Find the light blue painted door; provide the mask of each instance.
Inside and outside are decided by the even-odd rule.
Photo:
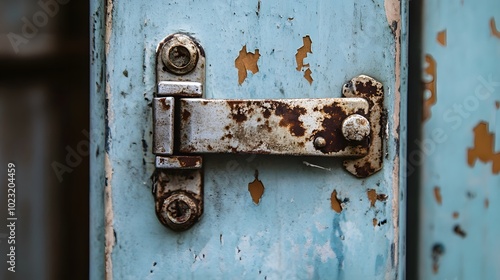
[[[424,81],[426,89],[424,105],[423,138],[419,145],[421,149],[411,152],[408,156],[411,169],[422,166],[420,253],[420,279],[500,279],[500,243],[497,239],[500,235],[499,215],[500,211],[500,33],[500,2],[496,0],[460,1],[445,4],[441,1],[426,0],[424,7],[423,41]]]
[[[91,241],[91,275],[93,279],[254,279],[399,279],[404,277],[405,182],[402,162],[406,129],[406,1],[386,0],[336,1],[139,1],[92,1],[92,90]],[[210,155],[204,157],[204,213],[202,219],[188,231],[174,232],[160,224],[155,216],[151,177],[154,170],[154,156],[151,151],[152,135],[152,100],[156,89],[155,72],[156,47],[165,36],[179,32],[190,33],[203,47],[207,58],[205,97],[247,99],[341,97],[343,83],[361,74],[372,76],[384,85],[387,125],[384,129],[384,168],[366,179],[358,179],[345,171],[339,158],[230,155]],[[254,203],[248,187],[257,171],[265,190],[258,204]],[[243,68],[236,60],[241,55],[247,57]]]

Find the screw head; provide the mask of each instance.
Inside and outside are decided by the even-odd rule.
[[[177,230],[181,230],[188,227],[194,223],[197,218],[198,214],[198,209],[197,205],[195,201],[189,194],[182,192],[177,192],[164,199],[161,211],[161,217],[165,223],[169,225],[172,229]]]
[[[186,74],[190,72],[196,67],[198,60],[198,49],[196,45],[192,39],[188,36],[181,34],[175,34],[165,42],[162,48],[161,57],[162,61],[165,66],[166,70],[174,74],[182,75]]]
[[[324,148],[326,145],[326,140],[322,137],[316,137],[314,140],[313,145],[314,143],[315,148],[320,149],[320,148]]]
[[[370,133],[371,129],[369,121],[365,117],[358,114],[354,114],[349,116],[343,121],[342,126],[342,132],[345,138],[350,141],[360,141],[366,138]]]

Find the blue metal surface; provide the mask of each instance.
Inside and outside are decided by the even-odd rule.
[[[421,222],[421,242],[420,263],[421,279],[500,279],[500,251],[498,214],[500,210],[500,108],[500,70],[500,33],[500,2],[495,0],[445,2],[432,0],[426,0],[424,7],[424,55],[430,55],[436,63],[435,79],[436,87],[434,94],[437,102],[429,102],[427,108],[430,114],[423,124],[423,139],[421,143],[421,150],[409,155],[409,165],[422,165]],[[478,148],[483,149],[481,156],[485,161],[475,160]],[[495,135],[492,147],[487,144],[491,139],[489,134]],[[487,123],[487,132],[479,130]],[[429,81],[430,77],[426,75],[425,80]],[[426,98],[432,96],[429,92]]]
[[[104,6],[93,0],[93,15],[99,22],[93,35],[93,81],[92,104],[93,154],[99,149],[100,155],[92,159],[91,278],[142,279],[294,279],[398,279],[403,277],[404,211],[404,178],[400,161],[405,147],[398,144],[406,132],[405,106],[406,71],[406,1],[396,1],[364,1],[355,2],[265,1],[110,1]],[[155,217],[150,177],[154,169],[154,157],[151,151],[152,114],[150,105],[155,89],[155,53],[157,44],[166,36],[179,31],[188,32],[203,44],[207,56],[206,98],[281,98],[340,97],[343,83],[360,74],[370,75],[384,84],[388,122],[384,169],[367,179],[357,179],[342,169],[340,160],[317,158],[216,155],[205,155],[205,209],[203,219],[187,232],[175,233],[162,226]],[[259,50],[258,73],[249,73],[240,86],[235,61],[244,45],[249,53]],[[259,204],[254,204],[247,185],[254,180],[255,169],[266,189]],[[295,56],[306,35],[312,40],[312,50],[303,61],[310,66],[297,68]],[[343,208],[340,213],[332,209],[332,194],[334,190],[338,200]],[[388,197],[373,201],[371,189]],[[312,84],[303,77],[307,69],[311,70]]]

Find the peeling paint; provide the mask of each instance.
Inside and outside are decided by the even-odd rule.
[[[367,196],[370,202],[370,207],[375,207],[375,204],[377,200],[383,202],[384,202],[387,200],[388,196],[384,194],[377,194],[375,189],[369,189],[367,192]]]
[[[431,107],[436,104],[437,100],[436,85],[436,62],[432,56],[427,53],[425,57],[425,62],[427,65],[424,70],[425,74],[430,78],[426,81],[424,81],[424,90],[430,93],[428,97],[424,94],[423,120],[424,121],[430,118],[431,114]]]
[[[440,206],[442,203],[442,198],[440,190],[440,188],[436,186],[435,188],[434,186],[434,196],[436,201]]]
[[[433,261],[432,268],[434,274],[437,274],[439,270],[439,263],[440,259],[443,255],[445,251],[444,247],[442,244],[438,243],[435,243],[432,249],[432,257]]]
[[[493,17],[490,19],[490,23],[491,35],[492,35],[500,39],[500,32],[497,28],[496,26],[495,19]]]
[[[439,32],[438,31],[437,37],[437,39],[436,37],[438,43],[442,46],[446,46],[447,44],[447,30],[445,30],[447,29],[443,30]]]
[[[296,69],[297,71],[301,71],[305,68],[307,68],[304,72],[304,78],[310,83],[308,84],[312,84],[313,80],[312,75],[311,77],[312,72],[310,69],[310,64],[304,64],[304,60],[307,56],[307,52],[312,54],[312,41],[308,35],[304,37],[303,38],[303,46],[298,49],[297,48],[297,52],[295,56],[297,66]]]
[[[248,191],[250,192],[253,202],[257,205],[258,205],[263,194],[265,189],[263,184],[258,178],[258,170],[256,170],[254,175],[255,177],[254,181],[248,184]]]
[[[337,192],[335,189],[331,194],[330,201],[331,199],[331,207],[335,212],[340,213],[341,213],[343,209],[342,210],[341,202],[338,198],[337,196]]]
[[[473,129],[474,135],[474,147],[468,149],[467,155],[467,159],[469,166],[473,167],[477,159],[484,163],[492,162],[492,173],[496,174],[500,173],[500,152],[494,152],[495,135],[493,133],[489,133],[488,126],[488,122],[481,122]]]
[[[243,83],[247,76],[247,71],[251,71],[255,75],[259,70],[257,63],[260,57],[259,49],[255,49],[254,53],[250,52],[247,52],[246,45],[239,51],[239,55],[235,61],[235,66],[238,70],[238,82],[240,86]]]
[[[105,279],[109,280],[113,279],[112,258],[112,254],[116,241],[115,231],[113,225],[114,215],[112,201],[112,189],[111,184],[113,173],[108,153],[106,153],[105,158],[105,171],[106,177],[105,194],[104,204],[105,202]]]
[[[378,222],[379,221],[375,218],[373,218],[372,222],[374,227],[376,227]]]
[[[457,212],[453,212],[452,216],[455,220],[456,219],[459,217],[459,213]]]
[[[500,109],[500,101],[496,101],[495,104],[496,109]]]
[[[106,57],[109,53],[110,45],[110,43],[113,27],[113,1],[115,0],[107,0],[106,5],[105,27],[105,51]]]

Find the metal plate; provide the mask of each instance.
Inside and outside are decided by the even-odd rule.
[[[368,115],[368,102],[361,98],[288,99],[262,100],[218,100],[185,98],[180,100],[180,107],[181,117],[180,132],[181,138],[180,151],[184,153],[244,153],[290,155],[339,156],[362,156],[368,153],[369,139],[351,143],[342,136],[342,121],[351,114]],[[313,143],[316,137],[323,137],[326,141],[326,146],[317,149]]]

